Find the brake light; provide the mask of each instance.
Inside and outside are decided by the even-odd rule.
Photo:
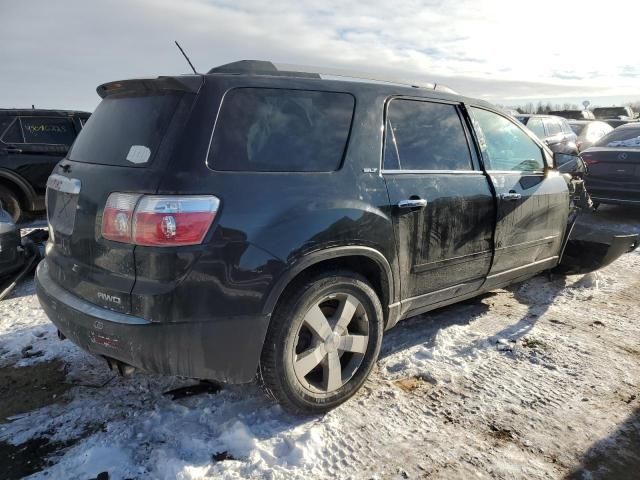
[[[102,223],[102,234],[105,239],[144,246],[180,246],[201,244],[215,218],[220,202],[216,196],[164,196],[112,193],[107,200]]]

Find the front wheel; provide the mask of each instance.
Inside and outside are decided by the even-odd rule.
[[[362,386],[374,365],[379,353],[383,334],[383,317],[381,304],[373,288],[359,275],[349,272],[327,272],[294,286],[295,290],[278,305],[267,334],[260,365],[260,376],[267,391],[286,408],[297,412],[312,413],[324,412],[346,401]]]

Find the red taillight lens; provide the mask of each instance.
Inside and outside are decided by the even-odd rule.
[[[114,193],[109,195],[103,214],[102,223],[102,236],[106,239],[119,242],[130,243],[132,238],[132,220],[135,207],[141,196],[138,194]]]
[[[588,165],[593,165],[599,163],[599,161],[590,155],[582,154],[582,158],[584,162]]]
[[[128,194],[114,193],[109,197],[103,218],[102,230],[104,238],[111,240],[130,243],[145,246],[177,246],[194,245],[202,243],[216,215],[219,205],[219,199],[213,196],[144,196]],[[121,208],[115,208],[110,205],[116,205]],[[131,202],[135,196],[135,202]],[[129,210],[124,209],[128,206]]]

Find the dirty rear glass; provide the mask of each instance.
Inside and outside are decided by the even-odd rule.
[[[350,130],[355,103],[355,98],[351,94],[330,92],[257,88],[239,88],[229,91],[225,96],[216,125],[208,160],[208,165],[215,170],[230,171],[284,171],[299,172],[332,171],[340,167]]]
[[[99,105],[77,138],[68,156],[71,160],[88,163],[119,166],[144,167],[151,163],[159,147],[180,99],[180,95],[156,95],[152,96],[120,97],[107,97]]]
[[[635,128],[618,128],[612,131],[600,139],[594,146],[602,147],[621,148],[633,148],[637,149],[640,148],[640,127]]]

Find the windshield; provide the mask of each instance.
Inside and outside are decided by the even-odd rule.
[[[618,148],[640,148],[640,127],[636,127],[632,128],[619,128],[612,131],[597,142],[594,146]]]
[[[68,156],[70,160],[97,164],[136,167],[145,167],[151,162],[158,149],[181,96],[182,95],[164,95],[129,97],[107,97],[98,106],[77,138]]]

